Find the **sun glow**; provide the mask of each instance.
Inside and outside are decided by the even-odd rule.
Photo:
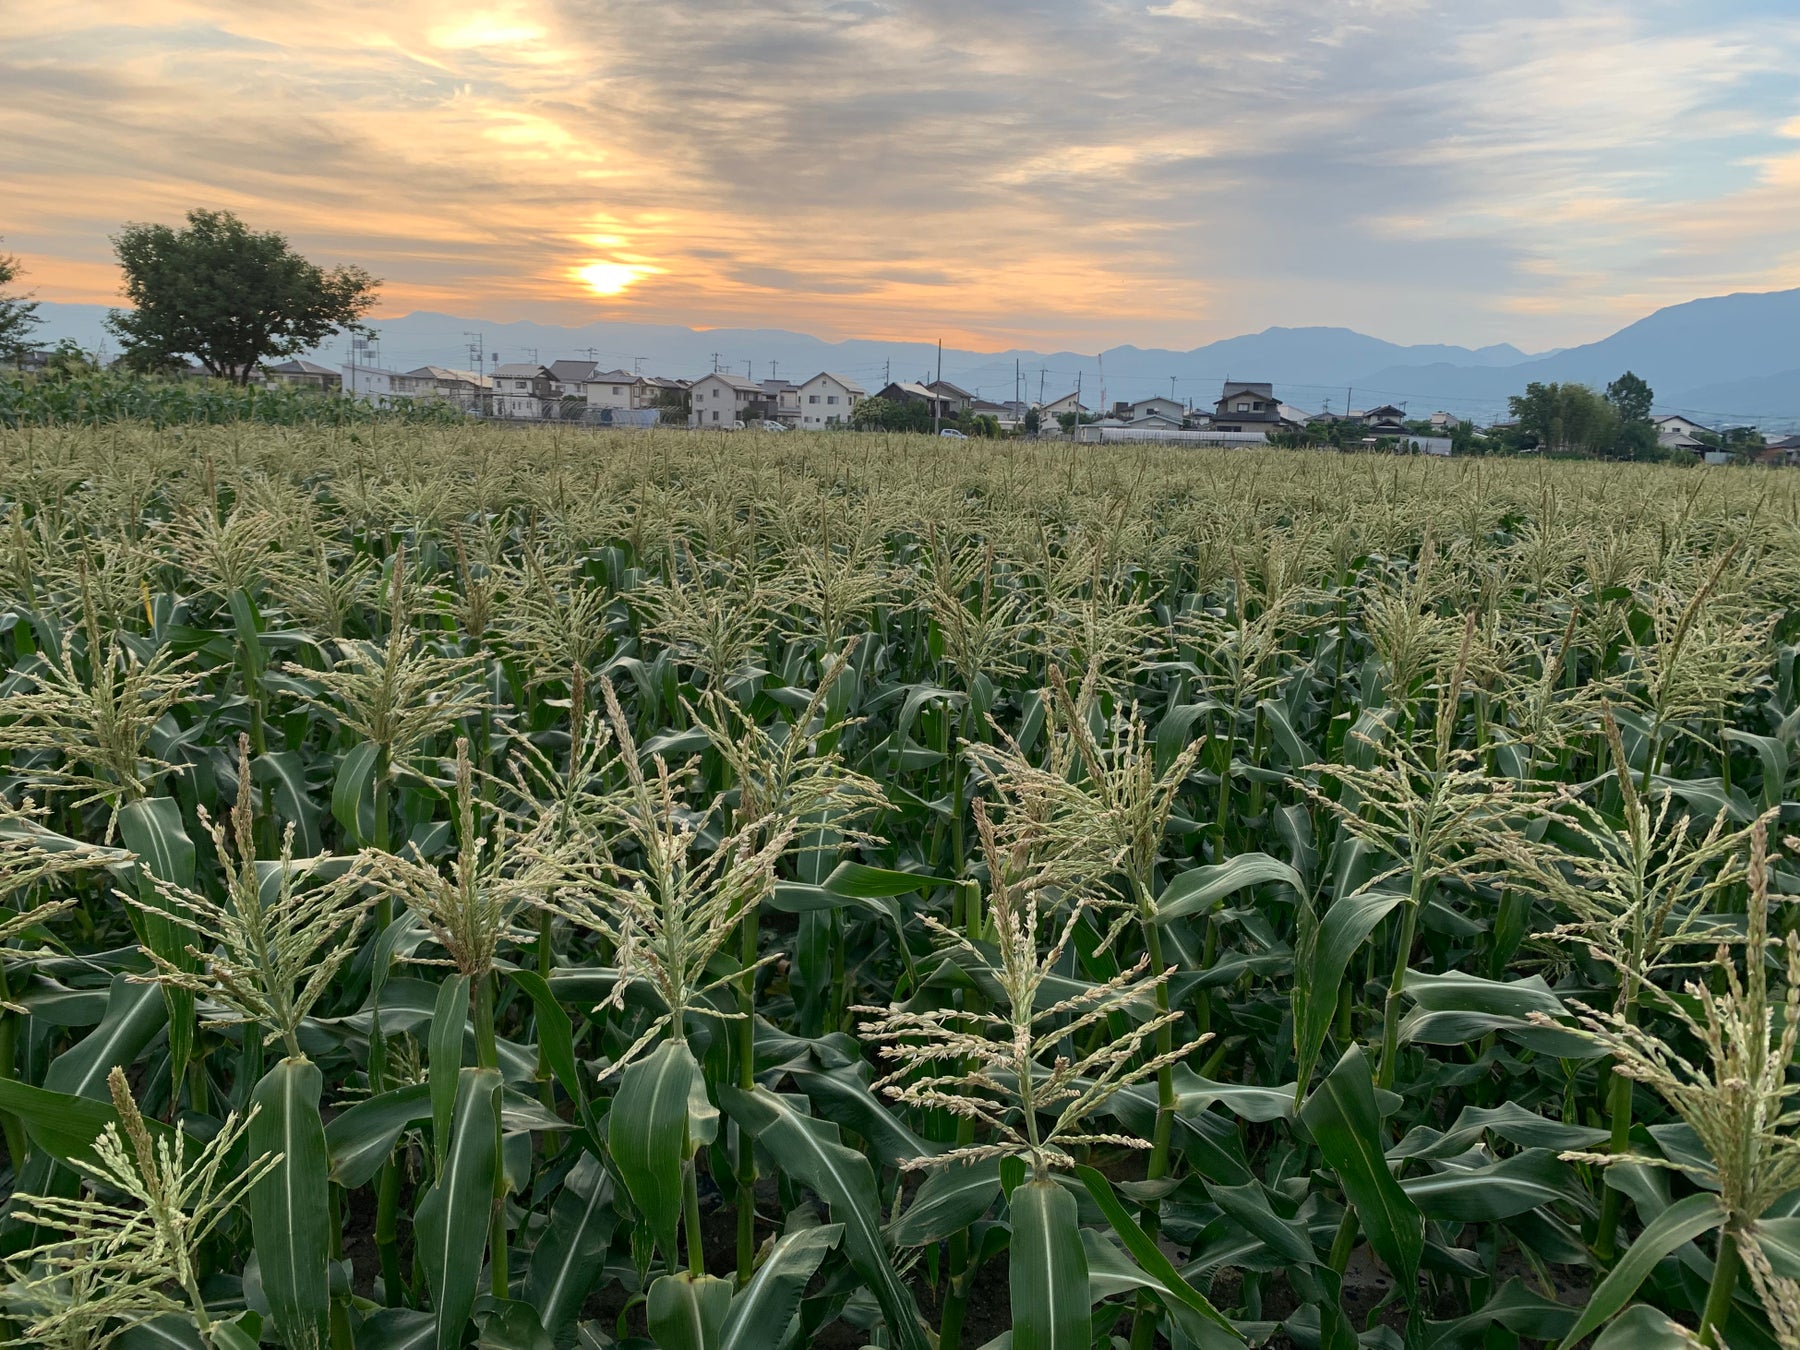
[[[591,293],[601,296],[617,296],[645,277],[660,270],[651,266],[608,261],[597,261],[576,269],[575,275]]]

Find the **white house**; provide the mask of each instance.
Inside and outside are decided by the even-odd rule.
[[[852,408],[868,396],[863,387],[847,377],[826,372],[820,372],[801,384],[797,392],[800,414],[801,429],[820,429],[833,426],[847,426]]]
[[[1132,403],[1129,407],[1129,422],[1134,425],[1152,418],[1159,418],[1164,422],[1179,428],[1186,412],[1182,404],[1168,397],[1153,397]]]
[[[588,374],[583,384],[583,392],[588,406],[598,408],[627,409],[640,406],[637,396],[638,376],[621,370],[603,371],[596,369]]]
[[[1046,425],[1053,425],[1060,416],[1067,414],[1086,415],[1090,410],[1080,402],[1077,393],[1073,391],[1041,406],[1040,413],[1042,422]]]
[[[491,373],[492,415],[499,417],[533,420],[545,417],[545,405],[552,400],[551,389],[557,382],[548,368],[536,363],[508,363],[498,367]]]
[[[1693,442],[1698,433],[1706,432],[1711,429],[1678,414],[1652,418],[1652,424],[1656,429],[1659,442],[1665,446],[1687,442]]]
[[[378,406],[384,406],[397,395],[396,384],[397,373],[376,367],[358,364],[342,366],[341,388],[347,394],[370,401]]]
[[[747,419],[752,401],[760,404],[763,394],[762,386],[751,380],[726,373],[714,372],[695,381],[691,387],[692,410],[689,425],[695,428],[730,429],[735,422]]]

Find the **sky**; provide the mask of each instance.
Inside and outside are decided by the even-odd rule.
[[[1273,325],[1340,324],[1398,342],[1515,343],[1528,351],[1592,340],[1659,306],[1710,294],[1800,287],[1800,5],[1786,0],[1262,0],[748,0],[292,1],[270,6],[195,0],[0,0],[0,235],[40,300],[107,303],[118,296],[109,238],[125,221],[177,222],[190,207],[228,208],[323,263],[358,262],[385,280],[378,315],[420,310],[571,325],[601,319],[946,342],[965,347],[1095,350],[1118,343],[1184,348]]]

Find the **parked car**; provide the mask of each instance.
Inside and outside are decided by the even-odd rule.
[[[765,419],[758,423],[759,430],[769,432],[784,432],[789,430],[788,426],[780,421]]]
[[[968,439],[966,434],[954,429],[948,428],[944,428],[939,433],[940,438],[961,439]]]

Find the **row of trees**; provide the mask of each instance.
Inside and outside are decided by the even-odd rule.
[[[353,264],[325,269],[298,254],[278,231],[255,232],[230,211],[188,211],[185,228],[130,223],[112,240],[131,309],[111,312],[106,327],[122,343],[124,365],[140,373],[163,373],[195,360],[212,376],[247,386],[260,364],[298,356],[338,331],[367,331],[361,321],[377,303],[379,280]],[[30,337],[39,322],[36,301],[0,290],[0,357],[15,360],[32,347]],[[0,288],[11,287],[21,272],[16,258],[0,254]]]

